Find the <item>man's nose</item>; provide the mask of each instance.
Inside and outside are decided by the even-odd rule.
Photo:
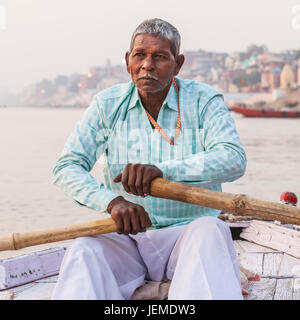
[[[154,68],[154,62],[151,56],[147,56],[147,58],[146,56],[143,62],[142,68],[145,70],[153,70]]]

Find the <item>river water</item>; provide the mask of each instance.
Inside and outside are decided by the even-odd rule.
[[[62,149],[63,145],[76,122],[82,115],[85,109],[1,108],[0,113],[0,153],[0,236],[14,232],[23,232],[59,226],[106,217],[106,214],[100,214],[84,207],[77,206],[58,188],[51,183],[52,177],[52,169]],[[251,119],[232,113],[238,131],[247,154],[248,162],[246,174],[237,181],[223,184],[223,191],[234,193],[243,193],[256,198],[278,202],[280,195],[283,191],[293,191],[300,199],[300,119]],[[91,174],[99,178],[101,171],[100,165],[96,164]],[[17,254],[10,251],[0,253],[0,259]],[[21,249],[18,254],[33,251],[33,248]],[[56,244],[35,247],[39,249],[49,246],[58,246]]]

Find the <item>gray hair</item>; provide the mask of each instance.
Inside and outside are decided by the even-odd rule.
[[[166,39],[170,41],[171,45],[171,50],[175,58],[179,55],[181,38],[179,32],[174,26],[167,22],[157,18],[149,19],[144,21],[137,27],[133,33],[131,40],[130,47],[130,52],[132,49],[134,40],[137,35],[142,34],[147,34]]]

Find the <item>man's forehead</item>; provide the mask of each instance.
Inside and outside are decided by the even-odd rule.
[[[135,37],[135,38],[132,44],[132,50],[142,50],[148,48],[152,48],[158,50],[166,51],[170,51],[171,49],[171,44],[169,40],[164,38],[158,37],[152,35],[146,34],[140,34]]]

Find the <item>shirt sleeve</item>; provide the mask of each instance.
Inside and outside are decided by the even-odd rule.
[[[236,180],[244,174],[246,166],[246,155],[241,144],[239,136],[236,130],[234,122],[221,96],[215,96],[205,105],[200,115],[200,121],[201,127],[197,134],[203,135],[196,141],[203,141],[203,147],[204,151],[199,152],[190,156],[183,160],[168,160],[155,165],[162,171],[165,178],[172,180],[186,182],[197,182],[201,185],[213,185]]]
[[[75,128],[65,143],[63,151],[61,155],[57,161],[53,170],[54,180],[54,184],[60,187],[67,195],[80,204],[84,205],[95,210],[104,212],[111,201],[119,195],[111,190],[107,189],[102,182],[96,179],[89,173],[98,159],[104,152],[106,148],[107,136],[107,130],[104,125],[103,118],[96,95],[91,104],[85,112],[81,120],[77,123]]]

